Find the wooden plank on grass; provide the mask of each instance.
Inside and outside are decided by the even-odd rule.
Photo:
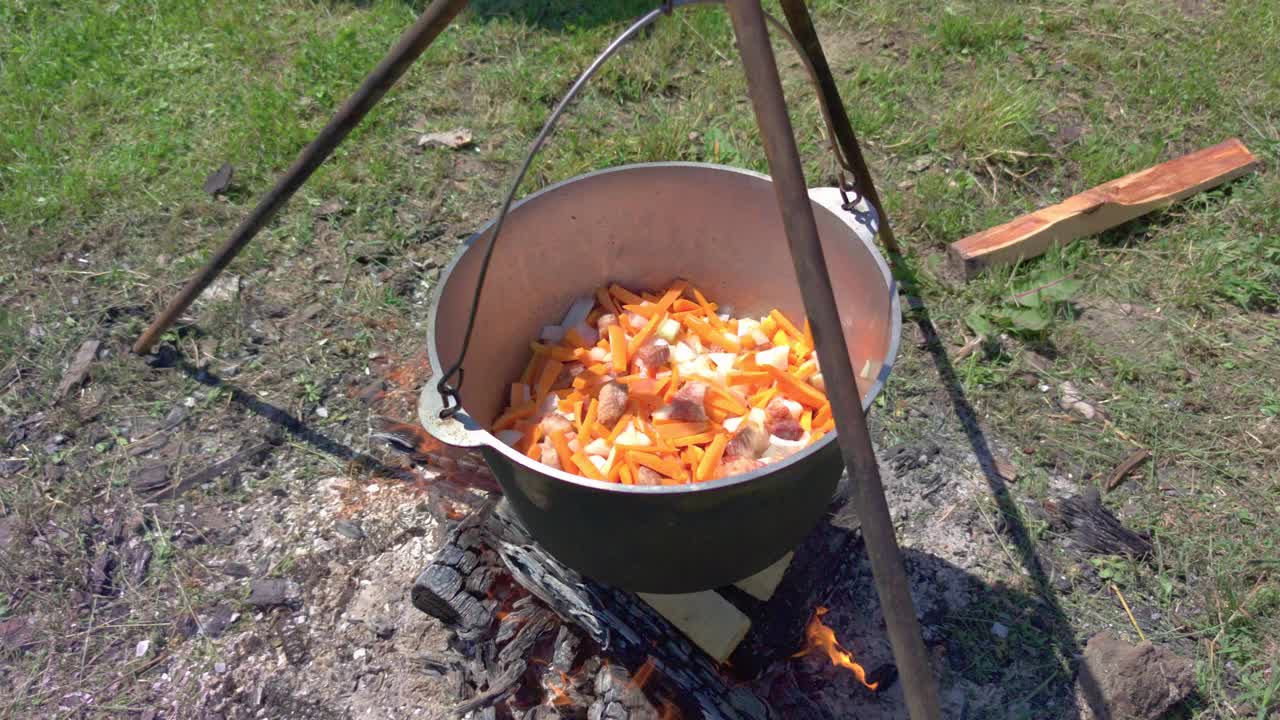
[[[1089,189],[1062,202],[970,236],[951,244],[949,253],[968,279],[984,268],[1039,256],[1055,244],[1061,244],[1114,227],[1156,209],[1231,180],[1257,168],[1258,161],[1239,139],[1233,138],[1221,143]]]

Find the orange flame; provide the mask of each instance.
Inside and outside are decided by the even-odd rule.
[[[653,657],[649,656],[646,660],[633,676],[631,680],[631,685],[638,690],[642,690],[650,678],[655,668],[656,663]]]
[[[864,686],[873,691],[878,688],[879,682],[868,683],[864,668],[853,660],[851,653],[844,649],[836,638],[833,630],[822,623],[821,617],[829,611],[826,607],[819,606],[815,609],[814,616],[806,628],[807,647],[791,657],[800,657],[820,650],[826,652],[833,665],[843,667],[853,672],[855,676]]]
[[[560,706],[571,705],[573,702],[563,689],[568,687],[571,683],[570,677],[560,670],[561,683],[549,680],[547,682],[547,688],[552,694],[548,701],[551,706]]]

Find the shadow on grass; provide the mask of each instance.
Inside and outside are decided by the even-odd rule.
[[[248,391],[242,389],[206,369],[195,366],[185,357],[175,352],[165,359],[193,380],[208,387],[221,389],[229,393],[233,403],[271,423],[289,438],[297,441],[320,453],[355,466],[374,475],[390,479],[412,481],[417,478],[410,470],[391,466],[366,453],[354,449],[318,431],[290,412],[265,401]]]
[[[632,21],[657,6],[661,0],[471,0],[465,12],[473,18],[482,22],[497,20],[517,21],[531,27],[557,32],[569,29],[587,29],[609,24]],[[328,0],[328,4],[336,6],[343,5],[365,8],[372,5],[373,0]],[[419,14],[429,4],[427,0],[405,0],[405,4],[411,6]]]
[[[977,460],[1000,513],[1001,529],[1007,540],[1013,545],[1047,612],[1047,633],[1062,657],[1071,659],[1077,666],[1076,680],[1089,709],[1098,720],[1108,720],[1112,717],[1103,698],[1099,682],[1079,660],[1084,652],[1076,640],[1074,628],[1061,605],[1026,525],[1004,479],[996,470],[991,446],[982,429],[976,412],[965,394],[962,382],[933,323],[928,306],[918,294],[920,285],[917,274],[902,256],[887,252],[894,275],[907,291],[908,320],[918,327],[935,368]]]

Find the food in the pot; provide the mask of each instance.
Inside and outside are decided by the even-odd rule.
[[[637,293],[613,284],[573,303],[560,325],[543,327],[523,375],[509,387],[509,404],[491,428],[499,439],[545,465],[593,479],[637,485],[668,485],[704,481],[747,472],[792,455],[834,429],[807,321],[800,328],[775,309],[762,318],[737,318],[729,308],[717,306],[683,280],[659,294]]]

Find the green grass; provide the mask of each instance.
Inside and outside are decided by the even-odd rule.
[[[1028,282],[1047,273],[1082,283],[1042,330],[1002,324],[1006,336],[958,365],[965,388],[996,434],[1029,451],[1017,492],[1036,500],[1054,475],[1104,474],[1136,444],[1152,450],[1155,462],[1108,501],[1157,538],[1157,563],[1116,569],[1115,581],[1133,604],[1162,613],[1146,632],[1196,657],[1201,689],[1191,717],[1262,716],[1278,707],[1280,595],[1275,589],[1280,428],[1280,181],[1271,169],[1280,158],[1280,6],[1267,0],[947,3],[893,0],[863,3],[812,2],[839,82],[931,314],[945,340],[960,345],[973,333],[965,317],[1011,309]],[[16,0],[0,4],[0,370],[22,368],[21,380],[0,392],[0,416],[10,422],[47,407],[66,358],[90,335],[111,351],[95,368],[94,384],[114,388],[107,416],[163,415],[176,399],[197,395],[199,419],[244,422],[243,412],[188,378],[147,371],[123,354],[157,304],[208,256],[413,19],[418,5],[397,0],[61,3]],[[359,371],[368,352],[389,345],[413,348],[423,299],[395,282],[419,288],[462,236],[490,217],[520,157],[564,88],[644,2],[479,2],[432,47],[231,269],[246,279],[245,300],[200,304],[173,343],[237,366],[245,384],[291,410],[332,399],[337,376]],[[622,52],[572,108],[530,173],[525,192],[591,169],[630,162],[682,159],[767,169],[725,18],[716,8],[683,12]],[[950,278],[942,252],[946,243],[1097,184],[1234,135],[1269,166],[1261,172],[1020,267],[991,272],[963,287]],[[77,507],[115,497],[129,462],[118,446],[78,482],[0,486],[0,509],[40,523],[58,521]],[[812,94],[785,46],[777,47],[810,183],[822,184],[831,172]],[[1071,422],[1024,377],[1029,347],[1051,356],[1047,385],[1071,380],[1108,410],[1108,424]],[[254,350],[245,312],[265,302],[324,310]],[[76,585],[75,547],[62,563],[40,557],[41,582],[32,594],[0,603],[12,615]],[[1129,626],[1112,596],[1075,590],[1061,601],[1082,626]],[[893,385],[937,389],[928,356],[906,342]],[[477,148],[456,152],[414,148],[419,132],[470,127]],[[235,167],[235,185],[225,200],[204,195],[202,179],[226,161]],[[152,593],[161,599],[187,572],[180,556],[166,556]],[[348,204],[338,216],[316,219],[313,210],[338,197]],[[995,655],[976,660],[987,674],[1014,656]],[[1127,305],[1137,320],[1089,315]],[[36,447],[32,473],[55,459]],[[933,161],[916,173],[911,164],[927,154]],[[333,427],[352,412],[334,408]],[[69,423],[73,408],[50,411]]]

